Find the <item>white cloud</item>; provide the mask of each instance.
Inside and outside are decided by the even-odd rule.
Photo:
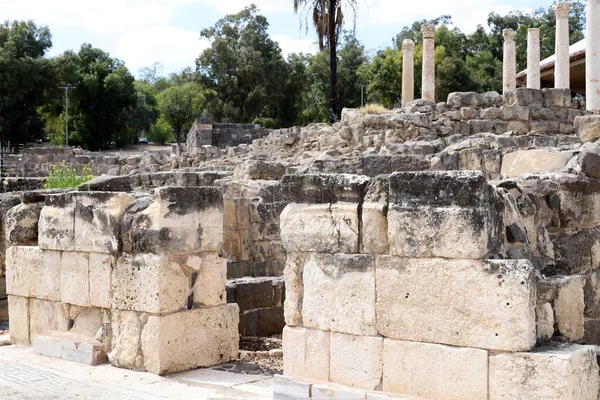
[[[272,14],[280,12],[291,13],[292,11],[292,2],[288,0],[191,0],[192,2],[199,3],[204,3],[212,6],[222,13],[227,14],[236,13],[253,3],[257,5],[261,13],[266,14]]]
[[[300,39],[294,39],[286,35],[280,34],[275,34],[271,36],[273,40],[278,42],[284,56],[285,57],[292,53],[316,53],[318,49],[318,44],[315,40],[310,38]]]
[[[186,67],[195,67],[195,60],[204,49],[208,48],[210,44],[206,39],[200,40],[198,33],[183,29],[174,28],[166,26],[156,26],[137,29],[129,31],[118,41],[115,55],[124,61],[132,73],[137,74],[140,68],[149,66],[157,60],[163,64],[166,72],[172,72],[180,70]]]

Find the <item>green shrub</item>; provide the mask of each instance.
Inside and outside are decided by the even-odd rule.
[[[91,167],[88,165],[83,166],[79,175],[74,167],[70,166],[63,162],[63,163],[54,165],[51,169],[50,173],[44,187],[45,189],[66,188],[76,188],[80,185],[90,180],[94,177]]]
[[[268,129],[275,129],[279,128],[278,123],[275,119],[271,118],[266,118],[256,117],[252,122],[252,124],[257,124],[262,126],[263,128]]]

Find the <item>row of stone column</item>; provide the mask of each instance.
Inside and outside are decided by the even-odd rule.
[[[600,0],[587,0],[586,72],[586,102],[588,110],[600,111]],[[555,88],[570,88],[569,24],[568,20],[571,3],[557,3],[552,6],[556,16],[555,78]],[[434,39],[435,27],[430,24],[423,24],[421,28],[423,36],[422,91],[422,99],[435,100],[435,84]],[[504,29],[503,34],[504,39],[503,64],[503,93],[516,91],[516,53],[515,34],[512,29]],[[527,55],[527,88],[540,89],[540,32],[538,28],[532,28],[528,30]],[[414,99],[414,41],[406,39],[402,44],[403,56],[402,104],[406,104]]]

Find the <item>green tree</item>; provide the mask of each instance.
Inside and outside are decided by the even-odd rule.
[[[228,15],[219,21],[212,27],[203,30],[199,35],[211,41],[211,47],[205,50],[197,60],[197,68],[201,75],[198,79],[207,87],[206,96],[209,114],[216,120],[227,122],[249,122],[258,117],[268,117],[284,121],[284,116],[289,115],[289,111],[281,108],[287,104],[283,101],[287,87],[290,68],[283,58],[278,44],[270,38],[267,31],[269,25],[266,18],[258,13],[256,6],[252,5],[236,14]]]
[[[329,114],[329,119],[330,123],[336,122],[338,118],[338,99],[337,50],[340,37],[345,19],[343,8],[351,9],[355,22],[356,16],[357,0],[293,0],[294,13],[298,13],[300,10],[304,10],[308,20],[308,13],[312,12],[312,22],[315,28],[319,41],[320,50],[324,50],[326,44],[329,51],[330,91],[329,101],[330,105]]]
[[[367,89],[369,102],[381,104],[387,108],[391,108],[395,105],[401,102],[402,63],[403,56],[401,51],[396,49],[388,48],[379,51],[372,61],[367,72],[369,84]]]
[[[0,24],[0,140],[21,143],[43,136],[43,121],[37,109],[44,104],[52,84],[52,71],[49,61],[43,57],[52,44],[50,30],[46,27],[39,27],[31,21],[8,21]]]
[[[173,140],[173,129],[170,123],[163,118],[159,118],[152,126],[150,132],[149,139],[153,142],[161,144],[164,144]]]
[[[176,136],[177,143],[181,143],[181,136],[186,133],[186,128],[189,129],[197,116],[201,115],[205,101],[202,88],[200,84],[193,82],[188,82],[181,85],[174,85],[161,92],[158,96],[158,101],[161,113],[161,117],[171,125],[172,129]]]
[[[138,136],[142,135],[147,136],[152,126],[157,120],[159,116],[159,112],[158,103],[156,98],[157,92],[154,86],[144,81],[136,81],[134,83],[136,98],[136,103],[129,112],[129,122],[135,133]]]

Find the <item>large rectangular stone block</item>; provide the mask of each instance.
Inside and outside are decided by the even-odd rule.
[[[390,249],[390,254],[403,257],[430,258],[480,259],[489,254],[494,254],[500,250],[501,217],[492,210],[485,208],[466,208],[448,207],[442,208],[425,206],[412,209],[391,209],[388,214],[388,237]]]
[[[166,255],[148,254],[141,254],[131,255],[125,254],[118,259],[112,274],[112,307],[117,309],[155,313],[163,313],[181,310],[186,307],[191,288],[190,277],[186,276],[181,266]]]
[[[284,303],[284,311],[285,321],[288,326],[303,326],[302,315],[302,303],[304,295],[303,273],[306,257],[306,253],[298,253],[292,252],[288,254],[284,270],[284,277],[286,288],[286,293]]]
[[[61,256],[60,276],[61,302],[87,307],[91,306],[90,298],[89,269],[89,253],[75,252],[63,252]]]
[[[336,203],[334,204],[289,204],[281,214],[281,234],[282,242],[286,251],[333,253],[341,253],[354,254],[359,252],[359,228],[358,205],[353,203]]]
[[[301,377],[303,378],[328,381],[330,372],[330,332],[303,328],[295,328],[286,326],[283,331],[284,373],[289,376]]]
[[[446,344],[467,347],[511,351],[528,351],[536,344],[536,322],[535,318],[536,290],[533,266],[526,260],[489,261],[430,259],[406,259],[389,256],[378,256],[376,266],[377,310],[377,332],[386,337],[394,339]]]
[[[144,370],[160,375],[220,364],[234,360],[238,357],[239,349],[238,327],[239,319],[239,309],[236,304],[228,304],[215,307],[195,309],[162,316],[150,316],[142,331],[141,340],[141,350],[144,355]]]
[[[310,328],[359,335],[376,335],[375,304],[375,268],[374,257],[369,255],[323,254],[309,254],[306,259],[302,275],[304,287],[302,305],[302,317],[304,326]]]
[[[111,317],[111,348],[108,357],[112,365],[122,368],[141,370],[143,369],[143,359],[140,347],[140,338],[143,324],[140,313],[131,311],[113,310]]]
[[[568,344],[551,347],[541,347],[530,353],[506,353],[491,355],[489,361],[489,400],[508,399],[520,400],[526,399],[597,400],[598,394],[598,368],[594,346],[583,346]]]
[[[73,251],[75,248],[75,193],[65,193],[67,194],[50,195],[46,197],[45,204],[41,211],[38,227],[38,244],[43,249]]]
[[[12,343],[18,345],[29,345],[30,341],[30,318],[29,311],[30,299],[26,297],[14,296],[8,295],[9,329]]]
[[[111,303],[112,291],[111,278],[113,266],[116,262],[116,259],[112,256],[108,254],[96,253],[89,253],[89,296],[91,305],[96,307],[105,308],[111,308]]]
[[[227,279],[227,260],[214,253],[204,253],[187,257],[184,264],[195,274],[195,281],[193,286],[194,304],[202,306],[215,306],[227,303],[225,290]]]
[[[69,304],[32,298],[29,302],[29,307],[30,339],[49,330],[65,331],[63,332],[69,331]]]
[[[357,336],[344,334],[332,333],[330,339],[330,377],[332,382],[364,390],[375,390],[382,380],[382,360],[383,338],[372,336]]]
[[[488,386],[488,351],[479,349],[452,347],[443,345],[383,339],[383,391],[387,392],[418,396],[425,398],[443,400],[469,399],[478,400],[487,398]]]
[[[131,216],[130,239],[134,252],[141,253],[180,254],[188,254],[200,252],[218,252],[222,249],[223,226],[223,205],[221,191],[216,187],[165,187],[156,189],[154,201],[146,208]]]
[[[90,365],[97,365],[103,363],[106,359],[106,355],[102,343],[94,339],[78,334],[69,332],[49,331],[41,335],[36,336],[32,339],[34,352],[43,355],[80,363]]]
[[[38,246],[12,246],[7,249],[6,256],[6,261],[7,269],[6,273],[7,281],[7,293],[13,295],[58,301],[60,298],[60,284],[59,273],[60,263],[53,262],[52,253],[46,254]]]
[[[325,204],[343,202],[354,203],[359,204],[364,195],[365,189],[370,179],[366,176],[346,174],[300,174],[298,175],[285,175],[281,182],[284,199],[293,203],[320,204]]]

